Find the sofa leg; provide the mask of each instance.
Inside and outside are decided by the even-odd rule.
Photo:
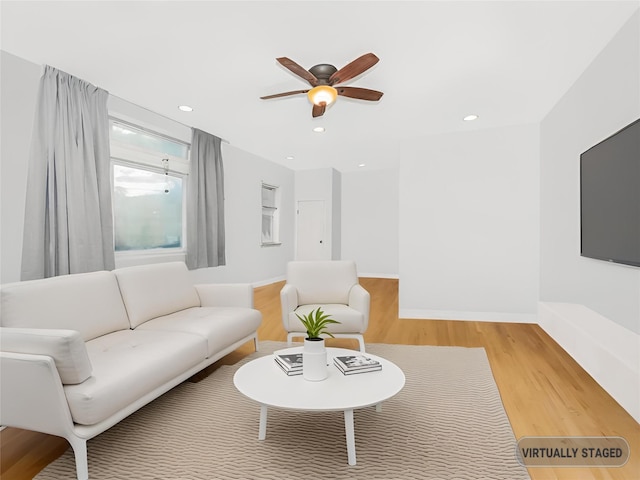
[[[74,438],[66,438],[70,443],[74,453],[76,466],[77,478],[79,480],[89,480],[88,467],[88,461],[86,440],[76,437]]]

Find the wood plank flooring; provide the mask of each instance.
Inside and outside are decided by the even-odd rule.
[[[381,343],[427,345],[449,345],[485,348],[510,421],[516,437],[531,436],[622,436],[630,443],[631,459],[622,468],[529,468],[532,480],[586,480],[591,479],[640,480],[640,425],[627,413],[566,353],[538,325],[505,323],[398,319],[398,281],[393,279],[362,278],[361,283],[372,295],[370,327],[365,335],[366,343]],[[35,474],[60,455],[67,447],[66,441],[55,437],[9,428],[0,433],[0,478],[7,480],[31,479]],[[255,289],[255,306],[263,313],[264,321],[258,332],[261,340],[286,340],[286,334],[282,326],[279,294],[283,281]],[[215,369],[221,364],[233,364],[253,350],[250,343],[224,358],[197,377],[193,381]],[[357,341],[328,339],[327,344],[357,349]]]

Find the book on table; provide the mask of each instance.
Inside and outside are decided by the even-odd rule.
[[[302,353],[295,353],[291,354],[274,354],[274,360],[283,371],[289,375],[302,374]]]
[[[365,355],[351,355],[347,356],[338,356],[334,357],[334,363],[341,372],[346,375],[350,374],[363,373],[381,370],[382,366],[380,362]]]

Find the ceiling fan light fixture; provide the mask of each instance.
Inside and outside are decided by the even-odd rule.
[[[335,101],[337,97],[337,90],[329,85],[319,85],[309,90],[307,94],[309,99],[312,104],[320,106],[324,104],[326,107]]]

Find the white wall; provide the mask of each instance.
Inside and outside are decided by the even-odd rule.
[[[293,258],[294,244],[294,171],[223,143],[223,154],[225,178],[226,266],[193,271],[196,281],[266,283],[284,278],[286,262]],[[40,66],[2,51],[1,56],[2,107],[0,175],[1,179],[1,207],[0,282],[6,283],[20,280],[20,273],[27,171],[33,119],[41,70]],[[261,211],[261,181],[281,187],[282,207],[280,226],[282,246],[260,247]],[[117,258],[117,266],[175,260],[183,260],[183,255],[169,257],[152,256]],[[176,131],[167,131],[173,127],[172,123],[149,112],[143,112],[145,125],[176,136]],[[109,107],[125,114],[129,120],[137,121],[141,111],[118,99],[110,99]],[[188,135],[188,127],[178,126],[182,131],[178,136]]]
[[[579,155],[590,147],[640,117],[640,13],[636,12],[579,78],[541,123],[541,222],[540,325],[555,340],[638,421],[640,421],[640,269],[581,257],[580,240]]]
[[[640,333],[640,268],[630,267],[580,257],[580,236],[579,157],[582,152],[640,117],[640,41],[639,14],[636,13],[575,83],[541,123],[541,265],[540,296],[542,301],[582,304],[635,333]]]
[[[430,136],[409,141],[402,149],[399,179],[399,237],[400,317],[536,322],[538,294],[539,202],[538,153],[539,131],[534,124]]]
[[[342,204],[340,187],[341,181],[341,174],[332,168],[323,168],[321,169],[301,170],[295,172],[295,193],[294,204],[296,208],[299,201],[323,201],[325,210],[324,219],[324,237],[322,247],[323,259],[330,260],[340,259],[342,238],[340,221]]]
[[[332,228],[331,241],[332,243],[331,260],[338,260],[342,259],[342,239],[343,235],[341,222],[343,206],[342,199],[342,174],[336,170],[332,168],[332,191],[331,218]]]
[[[397,169],[363,170],[342,173],[342,258],[356,261],[360,276],[398,278],[398,251],[399,175]]]
[[[1,50],[0,62],[1,86],[0,90],[1,98],[0,136],[1,140],[0,160],[0,283],[20,281],[22,242],[23,236],[25,199],[29,152],[39,81],[41,74],[41,67]]]
[[[250,282],[256,284],[265,284],[274,281],[284,279],[287,262],[293,259],[294,251],[294,171],[229,145],[223,145],[225,185],[226,262],[226,266],[198,270],[193,272],[197,281],[206,282]],[[281,245],[261,246],[261,190],[262,182],[278,187],[281,195],[280,230]]]

